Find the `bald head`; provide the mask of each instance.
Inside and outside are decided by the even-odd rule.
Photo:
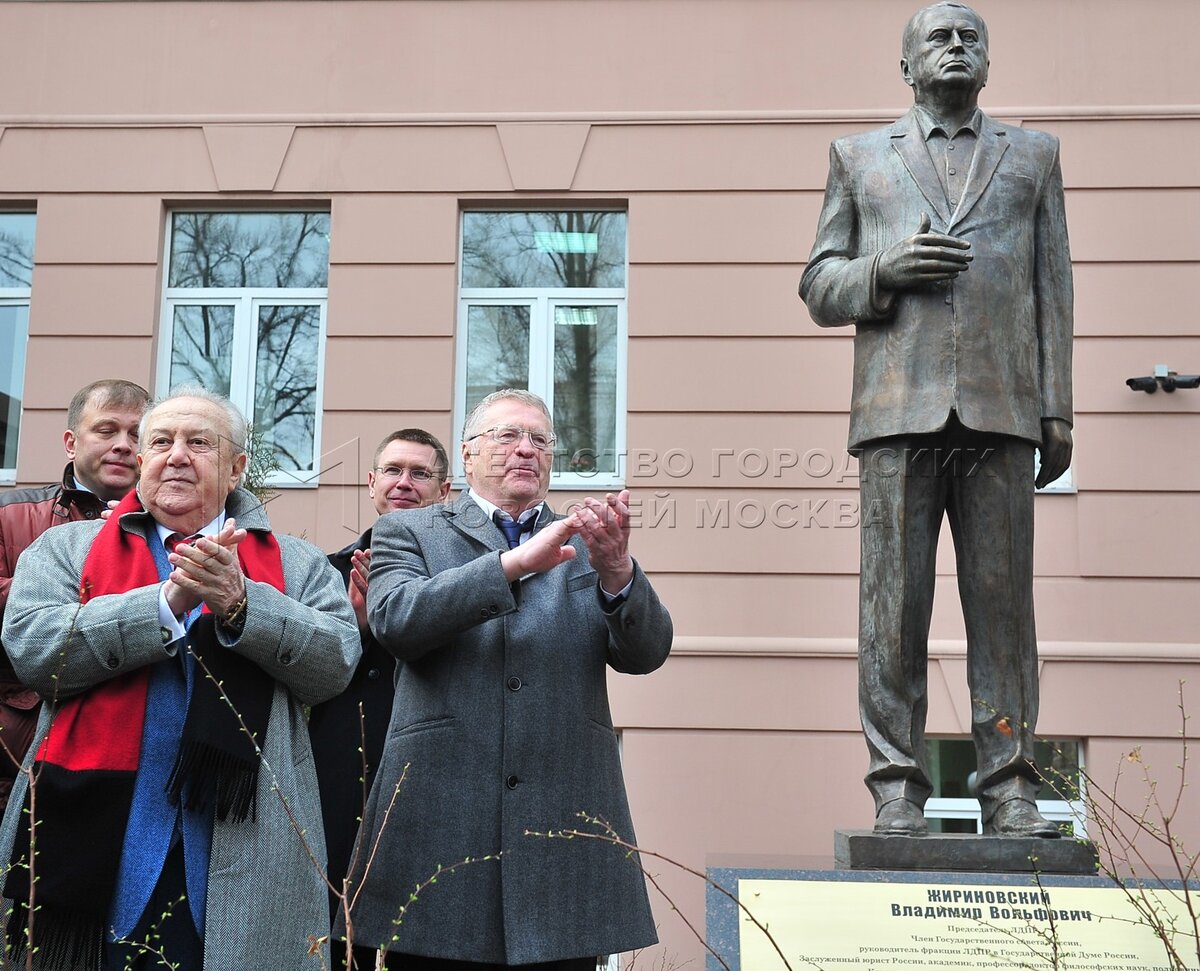
[[[986,24],[981,16],[972,8],[967,5],[946,0],[947,1],[929,5],[918,10],[910,19],[906,25],[902,37],[902,58],[908,59],[914,42],[917,38],[923,36],[925,19],[929,14],[940,12],[969,16],[973,18],[978,26],[979,34],[986,49],[988,45],[988,37]]]
[[[903,79],[914,91],[915,102],[928,107],[938,104],[973,110],[979,91],[986,85],[989,65],[987,28],[981,17],[971,8],[959,3],[945,2],[921,8],[908,22],[903,35],[903,54],[900,64]]]

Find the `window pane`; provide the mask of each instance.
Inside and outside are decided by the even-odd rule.
[[[974,782],[971,776],[976,772],[976,756],[973,742],[968,739],[933,739],[928,742],[933,797],[967,798],[975,795],[971,788]],[[1075,741],[1037,740],[1033,746],[1038,770],[1044,781],[1037,794],[1039,800],[1073,800],[1079,798],[1079,743]]]
[[[258,342],[255,384],[254,427],[263,444],[274,448],[279,467],[286,471],[308,471],[313,469],[316,422],[318,356],[320,337],[320,306],[260,306],[258,316]]]
[[[329,213],[174,213],[172,224],[169,287],[325,288],[328,283],[330,217]]]
[[[528,287],[557,288],[593,287],[618,288],[625,286],[625,255],[626,213],[622,211],[567,211],[563,212],[466,212],[463,218],[463,288]]]
[[[28,307],[24,305],[0,305],[0,468],[12,469],[16,467],[19,427],[21,412],[28,331]]]
[[[211,391],[228,396],[230,392],[231,363],[234,326],[234,306],[175,306],[172,336],[172,352],[169,382],[171,389],[183,384],[198,384]]]
[[[616,472],[616,443],[617,307],[559,306],[554,310],[554,406],[555,428],[558,439],[557,471],[581,473]]]
[[[0,213],[0,288],[31,288],[36,215],[32,213]]]
[[[466,414],[487,394],[506,388],[529,389],[529,352],[530,308],[524,305],[512,306],[476,306],[468,307],[467,324],[467,381]]]
[[[1037,795],[1037,799],[1050,800],[1059,799],[1069,801],[1081,799],[1080,786],[1079,747],[1076,741],[1058,741],[1046,740],[1035,742],[1035,757],[1039,771],[1045,780]]]

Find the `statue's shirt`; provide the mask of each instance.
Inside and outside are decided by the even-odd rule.
[[[961,198],[971,166],[982,125],[982,115],[979,109],[975,110],[968,122],[951,135],[922,108],[917,105],[915,112],[917,122],[951,210],[955,208]]]

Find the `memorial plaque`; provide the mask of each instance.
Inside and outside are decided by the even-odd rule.
[[[816,871],[764,871],[726,869],[709,871],[709,876],[733,892],[769,931],[794,970],[879,971],[909,968],[924,971],[980,971],[1009,968],[1061,971],[1177,971],[1155,931],[1138,912],[1125,890],[1104,877],[1028,876],[951,873]],[[769,940],[734,903],[710,888],[708,899],[709,940],[734,971],[782,971],[786,966]],[[1173,943],[1190,971],[1197,968],[1197,944],[1181,883],[1153,883],[1132,889],[1162,916],[1161,924],[1175,927]],[[1191,885],[1192,905],[1200,903],[1200,884]],[[710,971],[720,966],[710,957]]]

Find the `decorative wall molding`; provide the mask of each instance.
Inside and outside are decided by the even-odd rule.
[[[311,113],[188,115],[151,114],[89,115],[0,115],[0,126],[19,127],[192,127],[210,125],[291,125],[299,127],[345,126],[443,126],[497,124],[567,123],[599,125],[664,124],[773,124],[888,123],[908,109],[903,107],[846,110],[838,109],[701,111],[658,111],[435,113],[353,113],[333,114]],[[1021,107],[983,106],[992,117],[1027,121],[1200,120],[1200,104],[1167,105],[1033,106]]]
[[[672,656],[835,658],[854,658],[857,653],[857,641],[851,638],[702,636],[675,636]],[[1200,643],[1081,642],[1041,642],[1038,648],[1040,661],[1172,663],[1200,663]],[[932,659],[966,657],[966,641],[930,640],[929,654]]]

